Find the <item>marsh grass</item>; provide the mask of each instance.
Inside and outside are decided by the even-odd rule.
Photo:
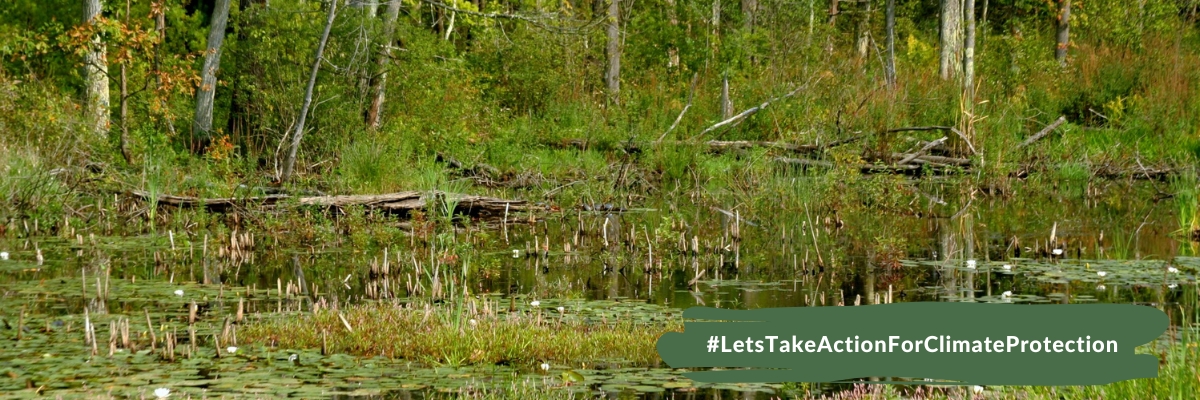
[[[645,366],[660,363],[656,348],[657,339],[664,332],[682,330],[682,320],[667,318],[655,323],[639,323],[615,318],[605,323],[591,323],[563,317],[555,309],[535,309],[512,313],[496,310],[506,304],[495,304],[484,307],[476,301],[461,307],[439,306],[400,306],[379,303],[354,306],[340,311],[354,331],[348,331],[336,311],[327,310],[295,317],[271,319],[267,322],[247,326],[239,335],[247,343],[261,343],[286,348],[320,348],[325,333],[328,351],[364,356],[380,355],[417,361],[430,365],[447,366],[502,364],[533,368],[543,362],[575,366],[590,365],[599,362],[622,362]]]

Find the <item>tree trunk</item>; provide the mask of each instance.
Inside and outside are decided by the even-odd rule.
[[[729,86],[727,74],[724,75],[722,80],[723,84],[720,100],[721,104],[721,119],[724,120],[733,117],[733,109],[729,94]]]
[[[287,159],[280,179],[281,183],[287,182],[292,176],[297,152],[303,136],[306,118],[311,104],[314,90],[323,55],[336,14],[337,0],[329,2],[329,10],[324,30],[315,55],[315,59],[310,74],[310,79],[306,89],[298,122],[292,137],[292,141]]]
[[[872,1],[860,1],[860,10],[862,14],[859,19],[857,47],[857,51],[860,59],[864,59],[869,55],[870,29],[869,18],[871,13]]]
[[[384,45],[376,60],[376,76],[373,87],[373,98],[367,113],[366,125],[371,129],[376,129],[380,126],[382,108],[385,98],[385,92],[387,77],[387,64],[392,56],[395,29],[401,5],[401,1],[390,1],[386,13],[386,19],[384,27]]]
[[[962,0],[942,0],[940,36],[941,41],[940,64],[940,74],[943,79],[951,79],[959,74],[962,63],[962,46],[963,42],[962,21],[963,11]]]
[[[757,0],[742,0],[741,4],[742,8],[745,29],[752,32],[755,24],[757,4],[758,6]]]
[[[965,10],[966,28],[964,48],[963,65],[964,79],[963,83],[964,91],[964,99],[970,111],[974,102],[975,93],[974,82],[974,56],[976,33],[976,23],[974,7],[974,0],[965,0]],[[968,136],[972,133],[967,132]]]
[[[620,61],[619,14],[620,10],[619,5],[619,0],[610,0],[608,11],[607,40],[607,53],[608,63],[605,75],[605,80],[609,94],[615,103],[619,102],[620,76]]]
[[[830,0],[829,17],[828,22],[831,27],[836,25],[836,18],[839,13],[838,6],[839,0]]]
[[[887,55],[885,67],[885,79],[888,86],[894,88],[896,84],[895,53],[895,0],[887,0],[886,11],[886,39]]]
[[[158,73],[161,67],[162,49],[162,44],[165,43],[165,17],[166,5],[155,15],[155,28],[158,33],[158,42],[155,46],[155,51],[154,68],[156,79],[156,83],[159,89],[163,88],[165,83],[162,78],[162,75]],[[171,138],[175,136],[176,132],[168,103],[166,97],[160,93],[159,103],[163,113],[163,118]]]
[[[106,47],[99,35],[92,38],[92,46],[85,58],[85,73],[87,89],[87,113],[92,125],[92,130],[95,135],[106,138],[108,132],[110,103],[108,70],[106,55]],[[101,16],[102,5],[100,0],[85,0],[83,11],[83,24],[92,24],[95,19]]]
[[[1061,6],[1061,11],[1059,17],[1057,33],[1057,37],[1056,58],[1061,65],[1065,66],[1069,41],[1070,0],[1060,0]]]
[[[220,63],[221,48],[223,43],[230,7],[230,0],[218,0],[213,12],[207,44],[204,62],[201,73],[202,80],[196,96],[196,108],[192,127],[193,151],[204,153],[211,139],[214,100],[217,83],[216,72]]]
[[[132,166],[133,162],[130,147],[128,129],[128,102],[130,95],[128,89],[127,63],[122,63],[120,73],[120,113],[121,133],[119,143],[119,148],[126,163]],[[129,23],[130,5],[130,0],[126,0],[126,7],[124,19],[124,23],[127,27]]]
[[[673,68],[679,66],[680,62],[678,48],[673,44],[668,46],[667,56],[668,60],[668,68]],[[678,26],[679,22],[676,9],[676,4],[675,0],[666,0],[667,6],[667,14],[669,22],[672,27]]]

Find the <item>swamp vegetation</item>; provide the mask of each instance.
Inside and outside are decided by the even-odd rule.
[[[477,0],[13,0],[0,3],[0,398],[689,398],[919,398],[994,399],[1190,398],[1200,391],[1200,167],[1200,3],[1194,0],[1096,1]],[[949,384],[873,385],[872,380],[920,380],[926,377],[873,377],[833,384],[708,384],[690,381],[660,361],[654,343],[663,332],[683,329],[682,310],[697,305],[730,308],[857,306],[909,301],[1037,303],[1129,303],[1162,309],[1171,319],[1171,330],[1138,350],[1161,358],[1159,377],[1091,387],[974,387]]]

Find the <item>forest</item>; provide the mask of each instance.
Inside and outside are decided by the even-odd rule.
[[[550,398],[601,396],[728,398],[1175,398],[1197,391],[1200,242],[1200,0],[10,0],[0,3],[0,315],[0,370],[10,378],[0,389],[31,397],[56,394],[106,398],[212,396]],[[1074,387],[835,384],[708,385],[690,381],[659,359],[653,343],[663,332],[682,329],[681,309],[885,305],[895,301],[1144,304],[1170,315],[1171,331],[1137,351],[1161,357],[1159,378]],[[860,377],[864,383],[927,377]]]

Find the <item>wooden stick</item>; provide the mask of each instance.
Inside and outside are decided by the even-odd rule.
[[[701,132],[699,137],[730,124],[737,122],[750,116],[766,108],[771,104],[777,101],[791,97],[810,86],[805,84],[781,96],[770,99],[757,106],[747,109],[736,115],[713,125]],[[818,77],[817,82],[822,79]]]
[[[661,142],[669,133],[675,129],[692,105],[695,89],[698,79],[698,72],[694,74],[689,92],[688,100],[686,104],[670,127],[655,141],[656,144]]]
[[[1046,136],[1061,125],[1066,122],[1065,116],[1060,116],[1059,118],[1050,124],[1034,135],[1029,138],[1018,146],[1018,149],[1026,147],[1035,142],[1041,139]]]
[[[146,319],[148,327],[151,340],[151,346],[152,350],[156,350],[156,344],[157,340],[153,325],[149,314],[148,309],[144,309]]]
[[[899,165],[903,165],[908,163],[934,147],[938,146],[945,142],[948,138],[944,136],[941,138],[928,143],[924,146],[918,151],[914,153],[909,155],[897,163]]]
[[[921,126],[917,127],[907,127],[890,129],[885,132],[890,133],[912,131],[924,131],[937,130],[950,131],[954,133],[966,143],[972,154],[978,154],[978,153],[971,142],[961,131],[953,127],[947,126]]]

